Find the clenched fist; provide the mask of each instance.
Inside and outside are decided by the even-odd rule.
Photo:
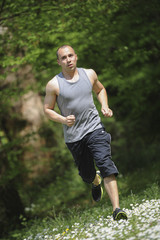
[[[104,108],[102,107],[101,111],[105,117],[112,117],[113,115],[113,113],[111,109],[107,107]]]
[[[75,122],[75,116],[74,115],[70,115],[66,117],[66,125],[69,127],[73,126]]]

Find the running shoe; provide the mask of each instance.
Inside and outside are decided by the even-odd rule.
[[[120,209],[121,208],[116,208],[114,212],[113,213],[113,219],[115,220],[119,220],[123,219],[127,220],[128,218],[126,212]]]
[[[101,171],[96,171],[97,176],[98,175],[100,183],[98,184],[100,185],[94,185],[92,182],[92,194],[93,200],[97,202],[101,200],[103,195],[103,189],[101,185],[102,179],[100,172]]]

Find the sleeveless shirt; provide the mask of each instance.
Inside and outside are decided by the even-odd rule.
[[[79,75],[79,79],[75,82],[70,82],[65,79],[62,73],[62,71],[60,74],[56,75],[58,81],[59,87],[59,94],[57,97],[57,103],[59,108],[62,115],[62,116],[66,117],[69,115],[74,115],[75,117],[75,124],[71,127],[66,126],[68,125],[63,125],[64,137],[66,143],[70,143],[75,142],[80,140],[87,134],[94,131],[95,130],[102,127],[100,118],[98,112],[96,108],[93,100],[92,89],[92,85],[86,73],[83,68],[77,68]]]

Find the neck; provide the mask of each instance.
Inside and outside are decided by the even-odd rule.
[[[78,72],[77,68],[71,71],[68,71],[62,70],[63,75],[66,79],[67,80],[72,80],[78,76]]]

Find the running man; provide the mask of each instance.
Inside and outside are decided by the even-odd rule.
[[[127,215],[124,211],[120,209],[119,202],[119,197],[116,177],[118,174],[117,168],[111,158],[111,149],[110,145],[111,141],[111,135],[105,131],[98,112],[94,103],[92,94],[93,90],[97,96],[98,100],[101,105],[101,112],[106,117],[112,117],[113,113],[109,107],[107,94],[105,89],[98,79],[97,75],[94,70],[91,69],[77,68],[77,55],[72,47],[68,45],[63,45],[57,49],[57,62],[61,67],[62,71],[47,83],[46,90],[46,94],[44,104],[44,111],[48,118],[55,122],[63,124],[64,136],[65,142],[72,154],[80,175],[84,182],[91,184],[92,194],[93,200],[97,202],[101,200],[103,194],[103,190],[101,184],[103,178],[105,190],[107,191],[113,207],[113,216],[114,220],[127,219]],[[56,101],[60,110],[61,114],[57,113],[55,110]],[[96,172],[95,164],[99,170]]]

